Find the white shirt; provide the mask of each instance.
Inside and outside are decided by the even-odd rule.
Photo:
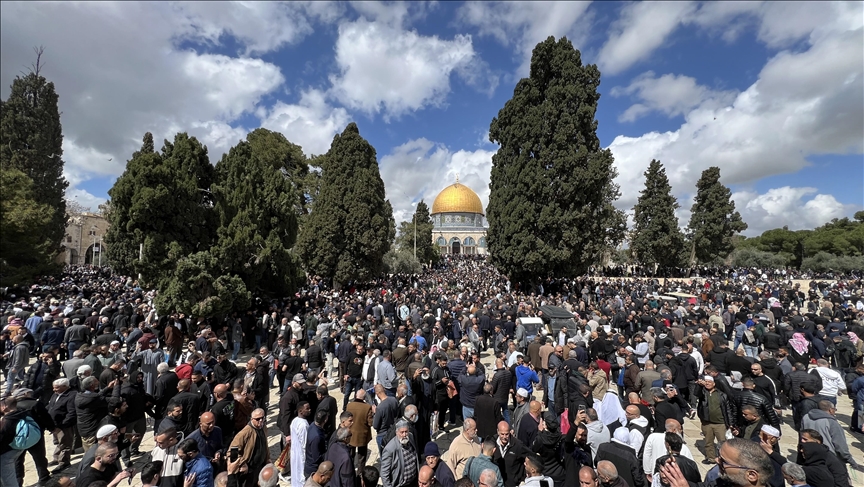
[[[308,420],[298,416],[292,420],[290,428],[291,434],[290,464],[291,476],[291,487],[303,487],[305,480],[304,474],[305,460],[305,448],[307,436]]]
[[[818,394],[828,397],[837,397],[840,391],[846,391],[847,388],[842,378],[838,372],[830,368],[820,366],[815,369],[822,379],[823,385],[822,389]]]
[[[698,350],[694,348],[690,354],[694,359],[696,361],[699,375],[703,374],[704,368],[704,359],[702,355]]]
[[[657,459],[669,453],[665,446],[665,432],[660,433],[651,433],[645,440],[645,444],[643,456],[643,469],[644,473],[653,475],[655,464]],[[681,455],[692,460],[693,457],[687,445],[682,445]]]

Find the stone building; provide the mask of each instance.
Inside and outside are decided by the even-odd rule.
[[[459,183],[458,176],[456,182],[442,190],[434,200],[430,214],[433,222],[433,243],[438,247],[442,254],[450,254],[485,255],[487,250],[486,239],[487,226],[484,215],[484,209],[478,195],[471,189]]]
[[[65,250],[58,256],[57,261],[69,265],[92,264],[100,265],[107,265],[107,260],[104,255],[104,238],[109,226],[107,220],[98,213],[83,212],[70,217],[62,244]]]

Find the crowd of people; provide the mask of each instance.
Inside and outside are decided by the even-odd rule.
[[[821,282],[802,289],[781,272],[729,272],[699,279],[589,277],[546,280],[529,287],[512,283],[481,258],[450,258],[418,275],[395,275],[334,290],[317,278],[290,299],[257,299],[249,310],[217,318],[194,317],[153,308],[155,293],[105,268],[72,267],[62,276],[2,296],[4,313],[0,344],[4,377],[0,407],[0,480],[2,487],[23,486],[25,454],[31,456],[41,486],[114,486],[139,475],[141,484],[166,487],[253,486],[414,487],[560,487],[578,484],[582,487],[851,486],[848,468],[860,470],[861,455],[847,444],[845,430],[864,435],[864,304],[861,280]],[[702,431],[704,447],[684,441],[683,428],[690,421]],[[778,448],[781,436],[796,437],[798,455],[787,459]],[[847,425],[836,414],[837,402],[851,398],[853,414]],[[547,305],[563,309],[572,320],[548,320]],[[147,436],[156,444],[149,452],[139,449]],[[74,466],[71,458],[79,447],[85,454]],[[269,439],[280,437],[272,454]]]

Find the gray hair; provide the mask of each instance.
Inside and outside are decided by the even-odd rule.
[[[619,476],[617,469],[614,464],[610,461],[606,460],[602,460],[597,463],[597,472],[608,478],[609,480],[614,482]]]
[[[97,384],[97,386],[99,381],[96,377],[90,376],[88,377],[87,377],[81,381],[81,385],[82,389],[86,391],[91,389],[92,385]]]
[[[766,485],[770,479],[774,471],[773,463],[770,458],[761,447],[759,444],[748,439],[734,438],[726,441],[724,444],[731,447],[739,452],[739,462],[741,465],[757,471],[760,477],[760,482],[764,482],[763,485]]]
[[[82,351],[79,349],[72,353],[74,358],[79,358],[83,356],[83,351]]]
[[[491,469],[485,469],[480,473],[479,480],[482,481],[484,485],[497,485],[498,481],[497,475],[495,471]]]
[[[418,415],[418,411],[416,405],[410,404],[406,406],[404,414],[405,418],[406,419],[412,422],[416,421]]]
[[[794,480],[802,483],[806,482],[806,473],[800,465],[790,462],[786,462],[781,468],[782,472],[790,477]]]
[[[397,421],[395,425],[395,430],[397,431],[403,429],[409,429],[410,427],[409,423],[406,420],[402,419],[398,421]]]
[[[66,378],[60,378],[54,381],[53,381],[52,385],[55,387],[69,387],[69,380]]]
[[[162,362],[157,365],[157,373],[162,374],[166,373],[170,370],[170,366],[166,363]]]
[[[92,367],[88,365],[82,365],[80,366],[79,366],[76,373],[78,377],[82,377],[89,372],[92,373]]]
[[[336,440],[340,442],[344,442],[351,434],[350,429],[348,428],[341,427],[337,429],[336,434]]]

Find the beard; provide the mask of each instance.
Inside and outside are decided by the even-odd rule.
[[[399,441],[402,446],[407,445],[409,442],[409,438],[407,437],[403,438],[400,438]]]

